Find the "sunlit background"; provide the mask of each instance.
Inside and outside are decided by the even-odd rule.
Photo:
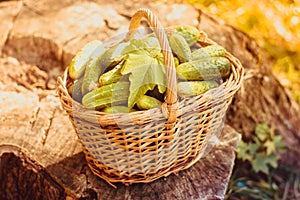
[[[290,89],[293,97],[298,103],[300,106],[300,22],[300,0],[295,1],[291,0],[261,0],[257,1],[253,0],[184,0],[180,2],[184,2],[189,3],[203,10],[205,10],[223,19],[233,26],[237,27],[255,39],[258,43],[270,56],[274,58],[274,63],[273,70],[276,75],[284,86]]]

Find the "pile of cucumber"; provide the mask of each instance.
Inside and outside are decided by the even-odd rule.
[[[109,113],[130,112],[138,110],[147,110],[161,105],[164,99],[164,94],[160,93],[157,87],[140,96],[133,107],[128,108],[128,98],[130,91],[130,82],[128,77],[121,74],[121,70],[128,55],[124,49],[128,48],[128,42],[121,43],[108,49],[105,48],[103,43],[97,40],[95,40],[86,44],[73,58],[68,67],[68,75],[72,81],[68,86],[68,91],[74,100],[82,104],[85,108],[98,110]],[[203,47],[198,44],[200,33],[195,27],[186,25],[168,27],[167,32],[169,43],[173,53],[175,62],[178,81],[177,82],[177,90],[179,98],[185,98],[200,95],[213,88],[218,87],[220,83],[228,77],[230,73],[230,62],[225,56],[225,50],[222,46],[216,45],[211,45]],[[152,32],[141,41],[151,45],[157,39]]]

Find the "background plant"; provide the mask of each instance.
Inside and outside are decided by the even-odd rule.
[[[235,168],[228,188],[227,199],[257,199],[272,200],[281,199],[284,195],[284,189],[282,182],[279,178],[280,177],[277,173],[284,171],[278,164],[279,157],[277,152],[285,150],[281,140],[281,136],[275,135],[273,126],[271,128],[265,123],[261,123],[256,126],[254,134],[251,141],[242,141],[239,143]]]

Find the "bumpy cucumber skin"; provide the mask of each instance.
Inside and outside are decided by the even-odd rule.
[[[219,84],[215,81],[188,81],[184,82],[181,82],[177,83],[177,91],[179,96],[184,98],[186,97],[190,97],[200,95],[204,93],[213,88],[218,87]]]
[[[192,52],[192,61],[197,60],[205,58],[214,57],[220,57],[225,56],[226,51],[225,50],[222,46],[218,45],[211,45],[201,48],[198,49]]]
[[[77,80],[75,81],[72,93],[72,98],[76,101],[80,103],[81,103],[82,98],[82,94],[81,89],[83,82],[83,76],[81,77]]]
[[[84,107],[90,109],[100,110],[113,105],[125,105],[123,104],[127,103],[128,98],[127,94],[126,96],[123,96],[120,92],[120,94],[119,98],[115,99],[110,97],[106,97],[101,99],[95,100],[95,101],[84,104]]]
[[[83,75],[87,64],[89,61],[90,57],[96,48],[103,44],[98,40],[93,40],[85,45],[73,58],[70,63],[68,67],[69,72],[69,76],[73,79],[77,79]]]
[[[124,62],[120,63],[112,69],[109,71],[108,71],[100,76],[99,81],[100,86],[108,85],[114,83],[118,82],[122,77],[121,71],[122,65],[123,67],[123,63]]]
[[[196,44],[200,37],[200,33],[196,27],[188,25],[177,25],[172,27],[175,29],[175,33],[177,33],[183,36],[189,45],[190,46],[194,46],[192,45]]]
[[[121,52],[125,49],[125,47],[129,45],[129,43],[119,43],[121,44],[117,44],[110,48],[106,50],[101,58],[100,63],[100,65],[105,69],[103,70],[107,71],[111,69],[120,62],[127,56]]]
[[[191,50],[186,40],[180,35],[175,33],[170,36],[169,35],[169,40],[170,46],[172,50],[177,56],[180,62],[180,63],[189,62],[191,59]]]
[[[83,95],[96,88],[97,88],[98,84],[99,77],[103,70],[100,64],[100,61],[101,57],[105,51],[104,46],[102,45],[97,47],[91,56],[89,61],[86,67],[85,73],[84,74],[84,78],[82,86],[82,93]]]
[[[160,106],[162,103],[162,102],[155,98],[147,95],[142,95],[138,100],[136,104],[137,104],[137,107],[141,110],[146,110]]]
[[[223,57],[212,57],[210,58],[209,58],[193,61],[180,64],[176,69],[178,77],[179,78],[183,80],[187,80],[191,81],[196,80],[215,80],[222,77],[223,78],[227,77],[230,73],[230,62],[227,58]]]
[[[82,103],[85,108],[93,108],[99,110],[112,105],[118,105],[122,104],[127,103],[128,99],[129,91],[129,82],[117,82],[119,83],[115,83],[108,85],[103,86],[86,94],[82,99]]]
[[[111,107],[107,107],[102,110],[102,112],[109,113],[128,113],[134,111],[134,109],[129,109],[128,107],[124,106],[113,106]]]

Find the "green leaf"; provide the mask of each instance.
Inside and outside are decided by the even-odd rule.
[[[270,155],[266,155],[265,153],[257,153],[254,159],[251,164],[252,164],[253,169],[255,172],[259,172],[260,171],[266,174],[269,174],[269,167],[277,168],[278,165],[277,160],[278,162],[278,157],[274,153]]]
[[[152,36],[148,36],[148,37],[142,39],[142,40],[145,44],[146,45],[146,49],[144,50],[147,50],[151,56],[155,58],[157,57],[161,57],[161,50],[159,42],[157,38]]]
[[[246,160],[250,160],[252,159],[250,154],[248,152],[248,147],[246,143],[242,141],[240,141],[238,147],[238,152],[237,156],[240,160],[241,159],[245,161]]]
[[[260,141],[264,141],[268,136],[270,130],[269,129],[268,125],[265,123],[260,123],[262,124],[258,124],[255,128],[255,132],[257,136],[260,140]]]
[[[122,53],[128,55],[127,59],[121,71],[122,75],[130,74],[129,78],[130,82],[130,94],[128,100],[128,104],[129,108],[132,108],[140,96],[144,95],[148,90],[153,90],[156,85],[157,85],[160,93],[164,93],[166,89],[165,76],[165,70],[164,66],[163,57],[159,43],[157,38],[150,34],[146,37],[141,39],[131,39],[129,45],[123,49]]]
[[[131,39],[129,45],[125,47],[122,51],[122,55],[123,54],[138,53],[137,54],[142,50],[146,48],[145,42],[144,44],[140,39]]]
[[[255,143],[251,143],[247,146],[249,146],[249,152],[251,155],[255,155],[260,146],[260,145]]]
[[[274,168],[277,168],[278,166],[278,161],[279,157],[274,153],[270,155],[269,155],[267,160],[268,164]]]
[[[272,141],[275,135],[275,132],[274,127],[270,127],[269,132],[269,139],[270,137]]]
[[[139,50],[129,54],[127,59],[121,71],[122,75],[130,74],[129,78],[130,82],[130,94],[128,100],[128,108],[132,108],[139,98],[141,96],[145,94],[149,90],[153,90],[156,85],[158,85],[160,92],[164,92],[166,88],[165,85],[165,70],[164,66],[160,63],[158,59],[151,56],[147,51],[143,50]]]
[[[164,84],[162,85],[163,84],[158,85],[158,89],[161,94],[163,94],[166,90],[166,76],[165,78],[166,74],[164,64],[164,58],[161,52],[160,55],[156,55],[157,63],[158,61],[159,65],[163,66],[163,73],[164,77],[162,77],[164,80]]]
[[[253,159],[259,147],[259,145],[255,143],[246,143],[243,141],[242,140],[239,144],[238,149],[238,153],[237,157],[240,159],[245,160],[243,161],[247,160],[251,162],[252,162]]]
[[[263,145],[266,149],[266,154],[269,155],[273,153],[275,153],[276,149],[275,144],[273,141],[267,140]]]
[[[280,149],[281,151],[284,147],[284,146],[282,142],[282,137],[280,135],[276,135],[275,137],[274,135],[273,141],[275,145],[276,149]]]
[[[269,169],[267,165],[269,163],[267,162],[266,161],[266,157],[264,153],[258,153],[255,157],[251,164],[252,164],[253,169],[256,173],[260,171],[266,174],[270,173],[269,172]]]
[[[147,37],[140,39],[132,39],[130,40],[130,44],[127,46],[122,50],[122,54],[138,54],[142,51],[147,51],[151,57],[156,58],[156,57],[160,57],[162,56],[159,42],[157,38],[153,36],[147,36]]]

